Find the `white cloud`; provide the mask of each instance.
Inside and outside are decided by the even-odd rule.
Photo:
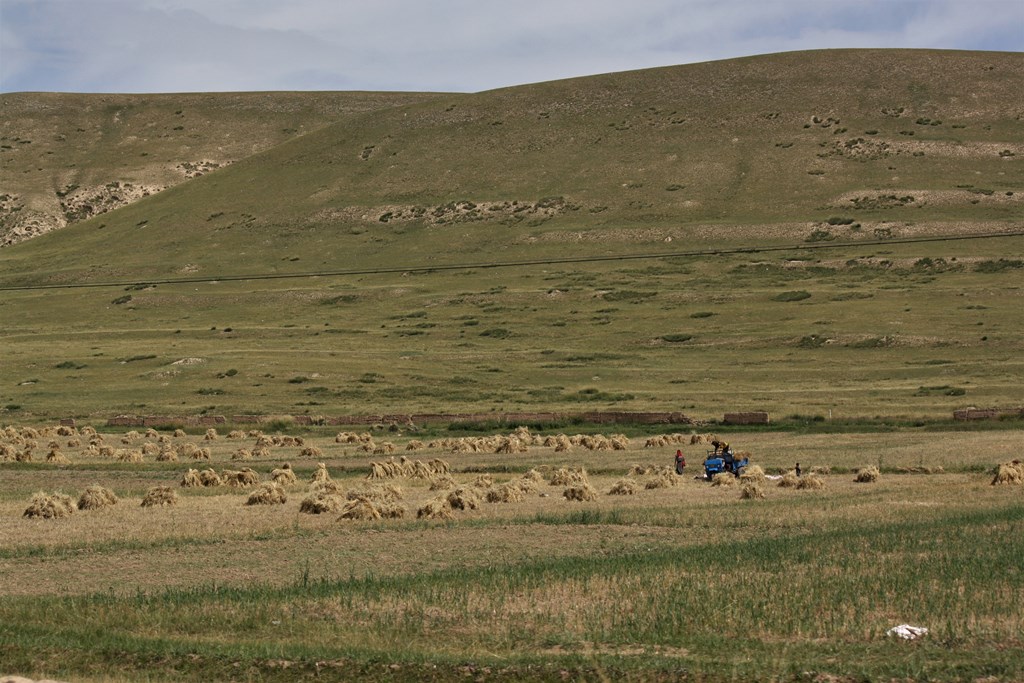
[[[477,90],[574,76],[790,50],[836,47],[916,47],[1024,50],[1024,1],[1007,0],[766,0],[757,3],[731,0],[519,0],[515,3],[477,0],[374,0],[288,0],[0,0],[0,90],[136,91],[322,89]]]

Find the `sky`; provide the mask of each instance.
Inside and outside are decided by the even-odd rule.
[[[366,90],[471,92],[571,77],[806,49],[869,47],[1024,51],[1024,0],[76,0],[0,0],[0,92],[37,91],[130,93],[291,90]]]

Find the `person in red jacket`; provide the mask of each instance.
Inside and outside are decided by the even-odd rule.
[[[675,457],[675,467],[676,473],[680,475],[683,474],[686,464],[685,456],[683,454],[681,450],[677,450]]]

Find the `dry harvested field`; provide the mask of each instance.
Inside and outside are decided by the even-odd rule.
[[[435,437],[391,431],[261,435],[252,432],[92,434],[89,430],[9,427],[4,433],[0,471],[0,672],[75,681],[435,679],[518,680],[1020,680],[1024,675],[1024,603],[1020,559],[1024,554],[1024,485],[993,482],[996,465],[1021,457],[1022,430],[829,434],[746,432],[727,436],[756,465],[743,480],[715,486],[697,477],[706,448],[691,435],[581,436],[516,432],[483,436]],[[74,512],[51,518],[27,516],[46,507],[36,493],[65,494]],[[902,623],[927,627],[930,634],[912,643],[885,634]],[[94,509],[77,509],[87,488],[97,501],[100,486],[117,502]],[[239,485],[185,486],[205,470]],[[667,473],[678,447],[690,463],[684,476]],[[806,488],[782,486],[795,463],[800,461]],[[284,496],[272,504],[248,504],[259,490]],[[157,487],[174,504],[143,506]],[[876,481],[856,482],[858,469],[879,468]],[[740,639],[744,647],[723,649],[725,636]]]

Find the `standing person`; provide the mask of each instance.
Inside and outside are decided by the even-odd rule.
[[[675,470],[678,475],[682,475],[686,465],[686,461],[681,449],[677,449],[677,452],[675,456]]]
[[[797,477],[801,477],[801,468],[799,463],[796,463],[795,472]]]

